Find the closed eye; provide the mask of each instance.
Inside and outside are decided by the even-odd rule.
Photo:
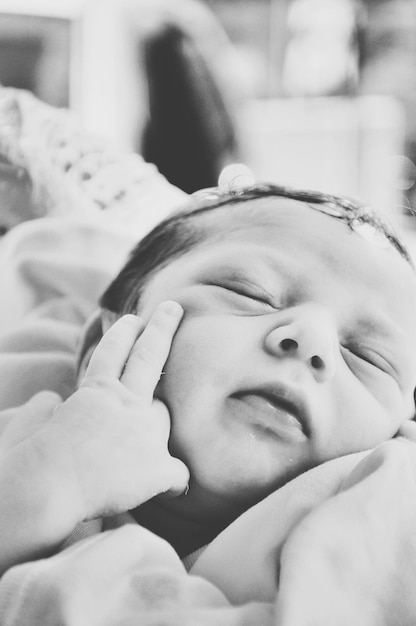
[[[354,359],[365,365],[373,367],[387,374],[393,376],[397,381],[398,375],[396,369],[391,362],[378,352],[369,348],[364,348],[361,346],[342,346],[342,351],[347,354],[347,357]]]
[[[241,297],[247,298],[252,300],[272,307],[271,299],[268,293],[255,287],[250,284],[243,282],[234,282],[232,283],[206,283],[210,286],[219,288]]]

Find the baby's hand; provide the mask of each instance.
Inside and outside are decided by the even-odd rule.
[[[183,312],[180,306],[172,302],[165,302],[160,305],[144,330],[141,319],[133,315],[127,315],[118,320],[105,334],[93,354],[84,379],[78,391],[57,407],[50,421],[35,436],[35,443],[49,463],[52,471],[62,472],[71,490],[75,487],[75,493],[79,494],[81,517],[87,519],[112,514],[134,508],[158,494],[168,491],[177,496],[185,490],[189,477],[188,468],[180,461],[170,456],[168,449],[170,418],[166,407],[153,396]]]

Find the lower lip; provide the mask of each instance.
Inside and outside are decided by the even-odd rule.
[[[254,394],[246,394],[237,397],[233,397],[237,404],[237,418],[242,421],[246,421],[260,434],[268,437],[272,436],[290,443],[301,443],[307,439],[301,424],[298,419],[285,409],[277,407],[266,398],[260,395]]]

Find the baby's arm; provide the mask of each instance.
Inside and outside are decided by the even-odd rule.
[[[41,405],[43,424],[34,431],[34,427],[7,429],[2,437],[0,485],[0,566],[1,572],[17,562],[46,555],[57,548],[78,522],[130,509],[163,492],[181,493],[186,488],[189,472],[183,463],[169,455],[168,448],[170,421],[168,411],[162,403],[153,399],[154,391],[169,353],[173,336],[181,319],[182,309],[173,303],[162,303],[145,329],[140,318],[130,315],[121,318],[107,332],[95,350],[80,389],[62,404],[54,394],[43,394],[32,401]]]

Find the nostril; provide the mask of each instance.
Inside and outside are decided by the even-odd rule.
[[[325,364],[321,357],[320,357],[316,355],[311,358],[311,365],[314,369],[319,370],[320,370],[324,369],[325,365]]]
[[[290,338],[285,338],[287,339],[283,339],[280,343],[280,346],[283,352],[287,352],[296,350],[298,348],[298,344],[295,340]]]

